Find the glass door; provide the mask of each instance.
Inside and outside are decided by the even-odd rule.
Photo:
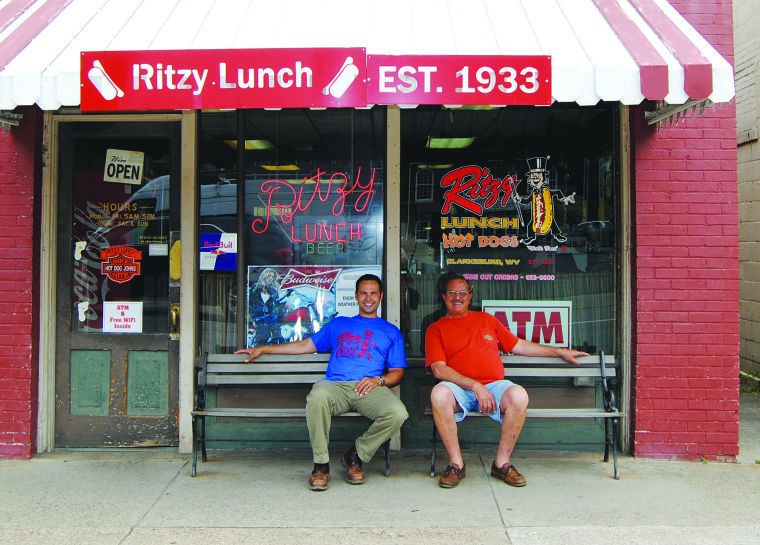
[[[56,393],[56,447],[160,446],[177,444],[178,347],[179,293],[179,208],[180,134],[178,122],[81,122],[61,124],[59,165],[58,254]]]

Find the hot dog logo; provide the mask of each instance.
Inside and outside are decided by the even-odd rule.
[[[341,98],[359,74],[359,69],[353,61],[353,58],[349,56],[345,60],[342,66],[327,86],[323,87],[323,94],[332,96],[335,98]]]
[[[124,92],[113,80],[105,70],[100,60],[94,59],[92,67],[88,72],[88,78],[100,94],[106,101],[110,101],[117,97],[124,97]]]
[[[535,192],[531,194],[532,204],[533,229],[536,234],[543,235],[549,232],[553,221],[553,212],[551,192],[546,187],[539,192]]]
[[[565,242],[567,238],[555,220],[555,200],[567,206],[575,203],[575,193],[565,196],[560,189],[549,189],[549,172],[546,167],[550,156],[538,156],[527,159],[529,169],[526,176],[530,194],[522,197],[515,192],[512,195],[519,209],[521,203],[529,201],[531,212],[531,221],[524,223],[520,214],[521,225],[525,226],[525,233],[524,238],[520,239],[521,243],[527,245],[533,243],[538,236],[551,235],[557,242]]]

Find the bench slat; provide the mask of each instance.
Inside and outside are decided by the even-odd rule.
[[[614,411],[608,412],[601,408],[528,408],[527,412],[527,416],[531,418],[617,418],[625,416],[621,411]],[[468,413],[468,417],[487,417],[488,415],[475,410]],[[432,409],[428,407],[423,413],[427,416],[432,416]]]
[[[252,364],[263,363],[294,362],[295,363],[328,362],[330,354],[318,353],[313,354],[289,355],[279,355],[265,354],[256,359]],[[237,355],[231,354],[217,354],[207,354],[207,361],[209,364],[214,363],[245,363],[246,355],[244,354]]]
[[[565,368],[517,368],[505,367],[505,377],[597,377],[601,377],[600,369],[575,367]],[[605,371],[608,378],[616,376],[616,370],[613,368]]]
[[[225,385],[239,385],[244,386],[249,385],[302,384],[312,384],[322,379],[325,374],[299,374],[277,375],[249,375],[227,374],[211,374],[206,377],[206,386]]]
[[[207,373],[226,373],[249,374],[284,373],[304,373],[311,372],[324,374],[326,370],[326,363],[249,363],[209,363],[207,366]]]
[[[559,357],[543,357],[521,356],[509,354],[500,356],[505,366],[518,366],[522,367],[543,366],[576,367],[576,366],[567,362]],[[581,366],[588,366],[599,367],[599,356],[583,356],[576,358]],[[610,355],[605,355],[604,358],[605,367],[617,367],[615,357]]]
[[[221,407],[202,410],[191,411],[194,416],[222,417],[261,418],[304,418],[306,414],[305,408],[246,408]],[[363,415],[355,412],[348,412],[335,416],[342,417],[359,417]]]
[[[238,383],[242,385],[255,384],[281,384],[290,381],[296,383],[313,383],[324,378],[324,369],[317,370],[311,373],[309,369],[287,369],[290,373],[285,373],[271,369],[261,369],[256,372],[248,372],[244,369],[237,369],[233,367],[219,368],[218,364],[213,367],[209,366],[206,375],[207,385]],[[568,368],[516,368],[506,367],[505,372],[505,377],[555,377],[559,378],[566,377],[570,378],[577,377],[601,377],[599,368],[572,367]],[[609,379],[617,376],[616,369],[612,368],[606,371],[606,375]]]
[[[624,416],[618,411],[614,411],[608,412],[601,408],[596,409],[590,408],[528,408],[528,417],[537,418],[614,418]]]

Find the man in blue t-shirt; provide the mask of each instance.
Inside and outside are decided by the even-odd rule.
[[[309,489],[317,491],[327,490],[330,478],[328,442],[330,425],[332,416],[355,410],[371,420],[372,424],[343,455],[342,462],[346,467],[346,481],[351,484],[362,484],[366,481],[361,462],[369,462],[379,447],[398,431],[408,416],[405,406],[389,388],[400,383],[407,365],[403,336],[398,328],[377,315],[383,296],[382,280],[373,274],[366,274],[357,279],[355,295],[359,308],[359,314],[352,317],[335,317],[322,329],[306,339],[285,344],[266,345],[238,350],[235,354],[248,354],[248,363],[263,354],[281,354],[294,355],[330,351],[330,357],[325,378],[314,385],[306,400],[306,417],[313,454],[314,467],[309,480]]]

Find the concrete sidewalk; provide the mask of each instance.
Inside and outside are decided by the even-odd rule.
[[[441,544],[518,545],[575,544],[726,544],[739,545],[760,544],[760,421],[760,397],[742,397],[741,454],[737,464],[670,462],[621,457],[621,480],[611,479],[612,467],[597,454],[520,452],[513,461],[528,480],[526,488],[513,489],[487,476],[493,454],[490,449],[465,452],[468,476],[456,490],[441,490],[428,474],[429,453],[420,451],[393,453],[392,476],[383,477],[380,457],[367,465],[368,481],[360,487],[344,483],[336,452],[330,490],[316,494],[306,488],[311,453],[303,451],[251,452],[212,451],[195,479],[189,475],[189,457],[171,450],[59,451],[26,461],[0,461],[0,489],[5,497],[0,507],[0,544],[249,544]]]

